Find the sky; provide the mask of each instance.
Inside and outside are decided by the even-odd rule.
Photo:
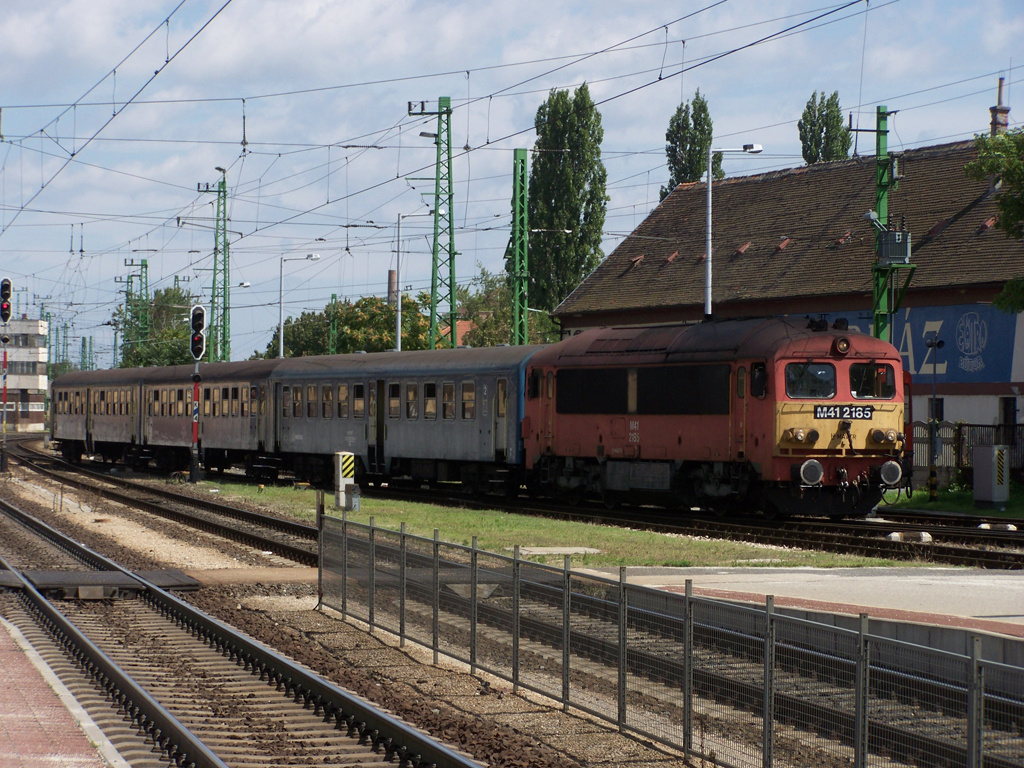
[[[607,256],[655,207],[666,181],[665,132],[673,112],[699,89],[710,105],[716,148],[761,143],[760,155],[726,155],[723,168],[730,177],[802,166],[797,123],[813,91],[836,92],[855,126],[872,129],[877,104],[898,112],[890,119],[890,151],[965,140],[987,130],[1000,76],[1005,77],[1010,126],[1020,128],[1024,97],[1024,4],[1017,0],[965,3],[954,0],[742,0],[442,2],[325,0],[5,0],[0,32],[0,273],[15,283],[15,310],[35,318],[48,311],[67,333],[70,358],[78,363],[82,337],[92,339],[97,368],[112,365],[112,311],[125,300],[126,281],[146,259],[150,292],[178,283],[206,305],[211,297],[214,239],[216,188],[223,168],[228,191],[232,360],[265,351],[280,317],[322,310],[330,300],[384,295],[400,249],[402,289],[429,292],[434,178],[436,146],[424,133],[437,132],[436,110],[438,97],[450,96],[457,283],[472,286],[482,269],[500,273],[509,237],[513,149],[534,146],[533,118],[551,90],[587,86],[601,114],[609,200],[602,248]],[[857,153],[874,154],[874,135],[859,133]]]

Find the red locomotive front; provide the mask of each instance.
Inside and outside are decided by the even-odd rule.
[[[882,486],[893,487],[901,481],[904,442],[902,370],[898,353],[891,345],[844,329],[829,329],[821,323],[783,319],[710,321],[698,325],[592,329],[537,353],[530,361],[523,427],[528,478],[544,489],[576,498],[589,494],[615,501],[626,499],[721,509],[760,509],[770,513],[863,513],[880,500]]]

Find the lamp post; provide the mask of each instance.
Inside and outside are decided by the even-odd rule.
[[[927,348],[932,349],[932,397],[931,401],[929,430],[930,446],[929,479],[929,501],[937,501],[937,467],[938,445],[937,412],[937,371],[938,363],[937,358],[938,350],[944,346],[944,341],[939,339],[937,330],[925,343]]]
[[[714,148],[709,144],[707,155],[706,238],[705,312],[705,319],[709,321],[712,317],[712,160],[714,153],[743,153],[756,154],[762,152],[762,146],[758,144],[745,144],[740,148]]]
[[[435,211],[431,210],[426,213],[397,214],[396,255],[396,269],[395,267],[396,290],[395,350],[401,352],[401,320],[402,314],[401,305],[402,297],[400,263],[401,253],[401,223],[403,219],[411,217],[418,217],[433,216]],[[443,208],[440,215],[444,214]]]
[[[295,257],[293,258],[281,257],[280,264],[279,295],[279,359],[283,359],[284,355],[283,326],[284,321],[283,302],[283,276],[284,262],[289,261],[302,260],[319,261],[320,255],[311,253],[303,257]]]

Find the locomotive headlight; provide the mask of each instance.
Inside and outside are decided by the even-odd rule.
[[[804,429],[796,429],[793,431],[793,435],[792,439],[797,442],[804,442],[806,435]]]
[[[850,339],[846,337],[840,337],[835,340],[833,347],[836,354],[841,355],[845,355],[850,351],[851,345]]]
[[[886,432],[886,440],[891,443],[895,443],[897,439],[897,434],[896,430],[891,429]]]

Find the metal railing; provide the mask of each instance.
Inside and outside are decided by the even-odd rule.
[[[1009,458],[1011,470],[1020,473],[1024,466],[1024,425],[980,425],[940,421],[937,425],[938,445],[937,466],[951,470],[973,470],[973,449],[978,446],[1005,445],[1009,447]],[[930,459],[930,422],[913,422],[914,467],[927,469]]]
[[[473,673],[484,672],[593,716],[717,766],[768,768],[774,765],[953,766],[1000,768],[1024,765],[1024,669],[980,658],[981,637],[973,637],[962,655],[870,635],[866,614],[855,631],[779,614],[770,596],[762,608],[694,596],[689,581],[684,595],[629,584],[623,568],[619,580],[572,570],[567,556],[561,569],[496,552],[432,539],[324,515],[321,526],[320,603],[371,626],[433,650],[435,662],[441,654],[469,665]]]

